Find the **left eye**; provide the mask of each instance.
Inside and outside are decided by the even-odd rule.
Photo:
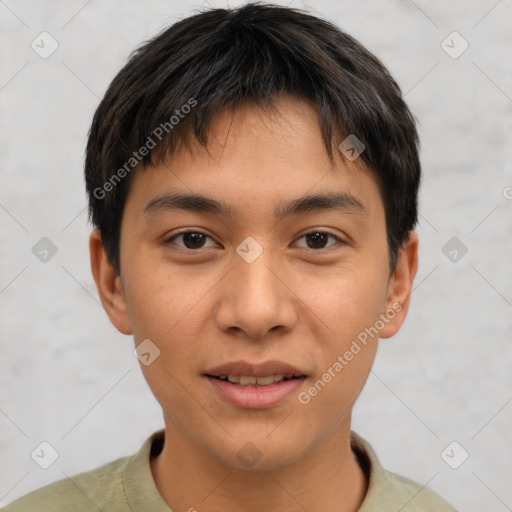
[[[201,232],[188,231],[179,233],[171,237],[167,242],[172,242],[181,237],[184,245],[176,244],[179,247],[190,250],[205,248],[204,243],[206,239],[214,240],[211,237]],[[333,239],[338,242],[343,243],[341,239],[331,233],[319,231],[312,231],[301,236],[298,240],[306,239],[307,248],[316,250],[321,249],[326,249],[325,245],[329,238]]]
[[[313,247],[306,247],[313,249],[322,249],[326,248],[324,245],[327,241],[329,237],[337,241],[342,243],[342,240],[336,236],[332,234],[327,232],[317,231],[312,231],[301,236],[299,239],[305,238],[308,241],[313,244]],[[322,247],[318,247],[319,244]]]

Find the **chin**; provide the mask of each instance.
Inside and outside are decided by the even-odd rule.
[[[295,439],[284,432],[281,436],[276,435],[268,436],[268,431],[256,436],[241,435],[229,440],[229,449],[221,454],[217,449],[212,450],[227,465],[234,469],[254,472],[275,471],[291,465],[300,460],[304,456],[305,444],[304,438],[299,436]]]

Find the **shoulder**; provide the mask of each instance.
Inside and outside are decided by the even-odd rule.
[[[96,512],[101,509],[115,506],[116,512],[130,511],[123,489],[123,473],[131,456],[127,456],[113,461],[90,471],[62,479],[23,496],[3,508],[0,512],[68,512],[72,510],[76,512]]]
[[[368,479],[368,489],[364,500],[358,512],[393,512],[404,509],[420,512],[457,512],[453,507],[437,494],[426,486],[394,473],[383,468],[375,452],[370,444],[354,432],[351,432],[351,447]]]
[[[456,512],[456,509],[454,508],[439,495],[429,488],[407,478],[389,471],[384,470],[386,476],[387,484],[396,496],[399,501],[404,506],[409,503],[416,512],[430,512],[434,510],[437,512]]]

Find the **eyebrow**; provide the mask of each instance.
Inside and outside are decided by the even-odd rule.
[[[274,208],[274,218],[280,219],[296,214],[326,211],[339,211],[343,213],[367,216],[368,212],[362,202],[354,196],[346,192],[330,192],[321,194],[306,195],[278,205]],[[217,200],[200,194],[184,193],[165,193],[154,198],[144,207],[144,214],[156,214],[180,209],[201,214],[213,214],[229,218],[233,217],[233,209],[223,200]]]

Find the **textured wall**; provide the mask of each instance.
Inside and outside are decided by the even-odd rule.
[[[512,1],[345,1],[325,0],[312,3],[312,8],[352,34],[383,60],[397,80],[420,123],[424,177],[421,193],[420,264],[408,319],[396,338],[382,341],[375,367],[354,413],[354,429],[373,443],[385,467],[433,487],[462,511],[512,510],[512,339],[512,243],[511,111],[512,107]],[[133,340],[114,331],[100,305],[89,269],[85,201],[82,173],[85,138],[94,111],[108,84],[136,45],[202,5],[180,1],[54,1],[26,2],[7,0],[0,2],[0,244],[1,250],[0,273],[0,505],[40,486],[136,451],[149,433],[163,426],[160,409],[147,387],[132,352]],[[43,439],[55,446],[61,456],[48,470],[42,470],[29,455]],[[33,254],[33,247],[46,236],[58,251],[44,263]],[[41,53],[52,51],[52,38],[38,35],[46,30],[59,46],[46,60],[31,48],[31,44]],[[456,470],[463,456],[467,450],[469,458]],[[225,6],[223,2],[210,1],[210,6]]]

